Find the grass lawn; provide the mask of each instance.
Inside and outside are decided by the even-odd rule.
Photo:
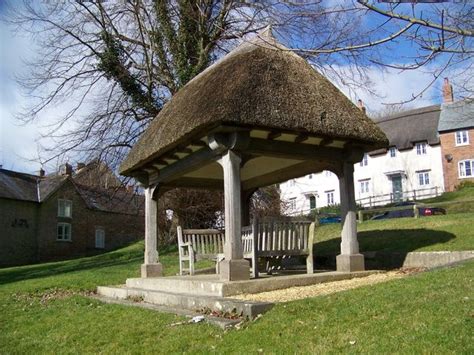
[[[280,304],[260,319],[247,325],[243,329],[225,332],[206,324],[198,324],[169,327],[180,317],[137,308],[101,303],[81,295],[81,291],[92,291],[98,285],[123,283],[126,278],[138,275],[138,267],[141,262],[143,243],[138,244],[103,255],[69,261],[4,269],[0,269],[0,353],[122,353],[211,352],[238,353],[262,351],[266,353],[301,352],[389,352],[474,353],[474,329],[473,288],[474,261],[448,270],[439,270],[385,283],[320,297]],[[161,255],[168,274],[176,273],[178,267],[176,251],[168,250]]]

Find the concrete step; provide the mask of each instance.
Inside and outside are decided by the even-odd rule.
[[[130,287],[124,285],[112,287],[106,286],[98,286],[97,293],[101,296],[114,299],[129,300],[165,306],[169,307],[180,308],[194,312],[207,309],[214,311],[222,312],[235,313],[251,319],[255,318],[259,314],[263,314],[274,306],[272,303],[247,301],[216,296],[181,293]]]
[[[224,296],[223,291],[224,283],[220,282],[211,282],[207,278],[208,275],[200,275],[200,278],[194,276],[186,277],[171,277],[149,278],[131,278],[126,280],[126,286],[130,288],[134,288],[148,290],[188,294],[208,296]],[[216,275],[210,275],[209,278],[213,279]]]

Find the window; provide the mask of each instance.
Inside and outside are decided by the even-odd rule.
[[[325,176],[327,177],[331,177],[332,176],[332,172],[328,170],[325,171]]]
[[[58,202],[58,217],[64,217],[71,218],[72,216],[72,201],[68,200],[59,199]]]
[[[105,247],[105,232],[103,228],[96,228],[95,233],[95,248],[102,249],[106,248]]]
[[[290,198],[289,201],[289,207],[291,210],[295,210],[296,208],[296,197],[292,198]]]
[[[360,193],[368,193],[369,191],[369,181],[371,180],[361,180],[359,181]]]
[[[313,177],[313,174],[309,174],[308,177],[310,179],[314,178]]]
[[[295,180],[293,179],[289,181],[289,186],[291,187],[295,186]]]
[[[396,147],[390,147],[389,150],[390,157],[396,157],[396,151],[397,151]]]
[[[418,180],[419,186],[425,186],[430,184],[430,179],[429,172],[425,171],[423,172],[419,172],[417,173],[418,177]]]
[[[461,161],[458,163],[459,169],[459,177],[462,178],[469,177],[473,177],[474,175],[474,171],[473,173],[474,167],[474,159],[472,160],[467,160]]]
[[[417,155],[423,155],[427,154],[427,144],[423,142],[424,143],[416,143],[416,149]]]
[[[455,136],[456,146],[467,145],[469,144],[469,138],[468,131],[466,130],[461,130],[463,131],[459,131],[455,132]]]
[[[316,197],[314,196],[310,196],[309,199],[310,205],[310,209],[312,210],[316,208]]]
[[[368,154],[366,154],[368,153],[364,154],[364,156],[361,162],[360,161],[360,166],[367,166],[368,164]]]
[[[57,240],[60,241],[71,241],[71,224],[67,223],[58,223],[57,228]]]
[[[330,191],[328,191],[326,192],[327,198],[327,204],[329,205],[333,205],[334,203],[334,190]]]

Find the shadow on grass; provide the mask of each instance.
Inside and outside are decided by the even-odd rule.
[[[379,260],[374,260],[374,266],[383,267],[400,267],[405,259],[406,255],[410,252],[415,251],[428,246],[446,243],[456,238],[454,234],[444,231],[425,229],[387,229],[385,230],[375,230],[358,232],[359,247],[361,252],[377,252]],[[316,264],[321,264],[334,265],[335,261],[335,256],[340,253],[341,238],[336,238],[318,242],[314,245],[314,254],[316,258]],[[366,262],[371,263],[370,258],[366,257]]]
[[[53,276],[56,275],[96,269],[100,269],[119,266],[124,266],[128,264],[139,264],[143,262],[143,243],[138,243],[127,247],[106,253],[98,255],[76,259],[22,266],[0,269],[0,285],[11,283],[28,279],[28,280]],[[176,251],[176,247],[169,247],[160,250],[160,254],[167,254]]]

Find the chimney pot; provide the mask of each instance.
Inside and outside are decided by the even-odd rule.
[[[364,105],[363,101],[360,99],[359,98],[357,105],[360,110],[364,113],[366,113],[366,107]]]
[[[86,164],[82,162],[81,162],[77,163],[76,171],[77,170],[79,170],[85,167]]]
[[[62,165],[61,164],[60,171],[60,175],[66,175],[71,176],[72,174],[72,166],[70,164],[66,163]]]
[[[44,177],[45,175],[45,170],[42,168],[41,167],[38,173],[39,177]]]
[[[443,96],[443,103],[447,104],[452,103],[453,103],[454,99],[453,94],[453,90],[452,86],[449,81],[449,78],[445,77],[447,78],[444,78],[444,83],[442,88]]]

